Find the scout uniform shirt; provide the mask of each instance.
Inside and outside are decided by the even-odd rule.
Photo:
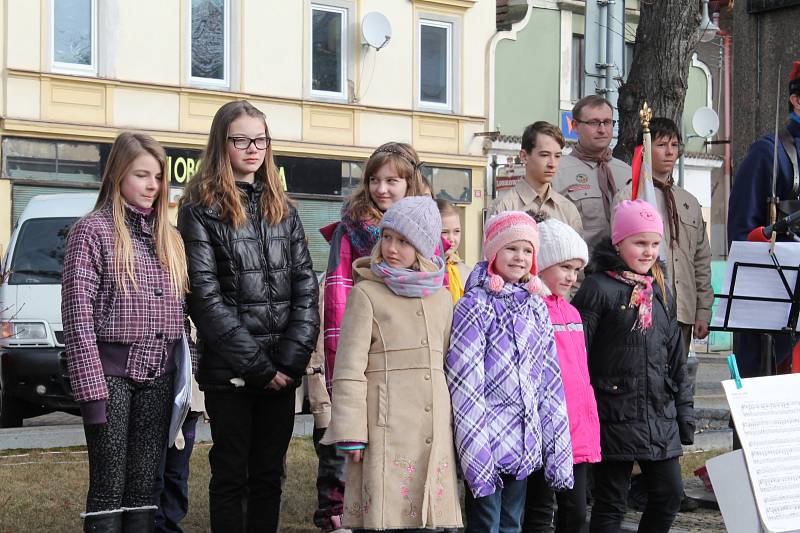
[[[610,214],[607,215],[597,175],[597,163],[591,162],[584,162],[570,154],[562,157],[557,173],[553,182],[553,188],[574,203],[579,213],[584,230],[582,234],[588,245],[590,254],[596,244],[606,237],[610,237]],[[613,158],[607,163],[612,173],[617,190],[621,190],[631,179],[631,167],[620,160]],[[610,206],[614,193],[607,199]]]
[[[583,237],[583,228],[580,214],[573,203],[555,190],[552,186],[548,186],[544,196],[539,196],[525,179],[521,179],[516,184],[513,189],[502,192],[492,204],[489,209],[488,216],[507,211],[530,211],[535,214],[542,212],[549,216],[567,224],[577,231]]]

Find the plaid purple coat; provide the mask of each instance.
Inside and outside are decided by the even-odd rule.
[[[476,498],[490,495],[503,486],[500,474],[512,475],[519,480],[544,467],[546,480],[556,491],[573,487],[573,460],[564,393],[557,357],[553,330],[545,304],[539,296],[532,295],[521,285],[506,284],[499,293],[489,291],[485,260],[477,265],[468,279],[465,294],[456,305],[449,349],[446,360],[446,374],[452,399],[456,446],[466,481]]]
[[[114,233],[111,207],[106,207],[91,213],[74,224],[68,236],[62,279],[62,317],[65,335],[66,356],[70,379],[76,401],[82,402],[106,399],[108,394],[97,342],[130,344],[126,372],[128,377],[137,382],[153,380],[163,375],[167,345],[180,339],[184,332],[188,335],[188,324],[184,310],[184,300],[173,293],[168,273],[161,265],[155,251],[152,230],[152,218],[131,207],[126,208],[126,223],[130,231],[135,259],[134,268],[139,290],[129,285],[127,293],[117,286],[114,261]],[[194,369],[196,365],[195,345],[190,341]]]

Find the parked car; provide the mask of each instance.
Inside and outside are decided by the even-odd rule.
[[[63,359],[64,339],[61,315],[61,277],[67,236],[72,224],[92,209],[97,197],[97,193],[75,193],[37,196],[31,199],[15,226],[6,255],[0,267],[0,369],[0,427],[20,427],[24,419],[54,411],[79,413],[69,388],[66,366]]]

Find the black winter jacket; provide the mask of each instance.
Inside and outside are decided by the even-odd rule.
[[[595,247],[585,280],[571,303],[581,312],[587,346],[589,371],[597,402],[601,433],[601,448],[603,460],[662,460],[682,455],[681,443],[692,444],[694,435],[694,420],[693,398],[681,342],[681,331],[677,321],[675,299],[670,295],[666,304],[658,286],[654,282],[653,321],[651,328],[641,331],[633,329],[637,316],[637,309],[628,306],[633,287],[607,276],[606,271],[620,272],[628,269],[607,238]]]
[[[272,226],[261,216],[260,199],[263,189],[262,184],[237,183],[246,207],[247,221],[241,228],[235,228],[221,218],[219,205],[208,207],[196,204],[183,204],[178,213],[178,228],[183,238],[187,255],[190,289],[187,298],[189,313],[197,329],[199,362],[196,378],[203,390],[233,389],[232,378],[243,378],[249,391],[262,391],[279,370],[298,381],[304,373],[319,332],[318,287],[301,222],[295,208],[290,206],[287,218]]]

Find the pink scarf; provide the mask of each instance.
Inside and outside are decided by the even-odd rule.
[[[623,271],[619,273],[612,271],[606,271],[607,275],[616,280],[633,287],[633,289],[629,303],[629,307],[636,307],[638,310],[638,317],[633,329],[644,330],[649,329],[652,325],[652,306],[654,294],[652,285],[654,277],[650,276],[637,274],[630,271]]]

